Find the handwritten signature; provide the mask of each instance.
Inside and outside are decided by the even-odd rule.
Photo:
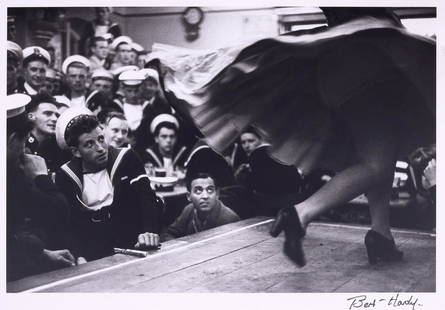
[[[402,298],[399,293],[388,298],[368,298],[367,295],[360,295],[348,298],[347,300],[349,303],[349,310],[358,308],[362,308],[366,309],[371,308],[386,306],[392,308],[409,309],[414,310],[418,307],[422,307],[422,304],[420,304],[418,298],[410,294],[408,298]]]

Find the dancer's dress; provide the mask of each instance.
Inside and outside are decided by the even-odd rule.
[[[350,165],[354,159],[354,148],[345,117],[364,117],[359,115],[345,115],[343,109],[350,101],[360,105],[360,96],[372,96],[374,90],[390,99],[391,104],[383,104],[377,99],[374,107],[366,106],[355,109],[358,114],[371,112],[382,116],[381,122],[373,125],[393,128],[400,139],[398,148],[400,157],[406,155],[420,145],[427,145],[435,141],[435,123],[436,89],[435,63],[436,45],[434,40],[411,34],[388,20],[365,17],[334,27],[317,29],[295,36],[283,36],[273,39],[262,40],[246,47],[223,48],[216,51],[193,51],[154,44],[152,58],[160,60],[164,87],[167,96],[177,109],[190,116],[206,138],[207,143],[218,152],[222,152],[240,133],[247,125],[255,125],[272,144],[271,155],[282,163],[296,166],[306,172],[317,166],[338,170]]]

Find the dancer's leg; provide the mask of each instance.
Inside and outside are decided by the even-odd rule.
[[[379,233],[389,239],[393,239],[390,230],[389,215],[390,207],[389,203],[392,191],[393,171],[391,171],[391,176],[384,179],[380,182],[368,190],[366,195],[368,199],[370,209],[371,219],[371,229]]]
[[[338,205],[346,203],[362,193],[369,192],[370,196],[371,212],[374,227],[385,235],[389,233],[388,208],[388,192],[387,188],[391,186],[397,149],[397,132],[394,123],[398,123],[392,112],[377,108],[390,104],[389,99],[393,98],[390,91],[383,91],[377,87],[367,91],[358,98],[354,98],[345,106],[344,111],[349,128],[353,138],[358,163],[340,172],[318,191],[306,200],[295,206],[304,229],[317,216]]]

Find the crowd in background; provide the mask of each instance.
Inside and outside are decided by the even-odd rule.
[[[87,25],[80,42],[81,53],[64,58],[60,69],[54,67],[51,52],[40,46],[21,46],[9,40],[7,44],[8,145],[8,278],[12,280],[35,273],[77,264],[110,255],[114,246],[145,248],[158,247],[161,241],[186,235],[256,215],[274,215],[280,208],[303,200],[317,190],[333,176],[333,171],[317,171],[306,177],[295,167],[282,165],[272,160],[266,153],[270,145],[254,127],[246,128],[234,145],[223,154],[218,154],[211,150],[199,136],[199,131],[164,98],[158,71],[146,64],[147,50],[123,33],[118,25],[109,19],[110,8],[96,8],[96,19]],[[186,178],[189,203],[172,224],[163,226],[162,215],[165,205],[157,196],[144,174],[154,174],[155,168],[162,168],[165,176]],[[93,136],[98,158],[90,159],[82,144],[84,137]],[[422,169],[435,165],[431,156],[422,161]],[[426,188],[434,187],[428,181],[420,180]],[[121,179],[115,179],[115,172]],[[113,225],[120,225],[117,231]]]

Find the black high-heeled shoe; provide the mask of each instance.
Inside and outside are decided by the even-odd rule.
[[[402,260],[403,256],[403,252],[397,249],[395,243],[393,239],[388,239],[382,235],[378,233],[373,230],[369,230],[365,237],[365,245],[367,250],[368,260],[370,264],[375,264],[379,261],[389,262],[393,262]]]
[[[283,250],[286,255],[295,263],[302,268],[306,263],[305,257],[302,245],[302,240],[305,235],[305,231],[302,226],[300,222],[299,217],[294,207],[290,206],[280,210],[277,215],[275,221],[270,230],[270,236],[277,237],[284,229],[285,235],[285,240]]]

